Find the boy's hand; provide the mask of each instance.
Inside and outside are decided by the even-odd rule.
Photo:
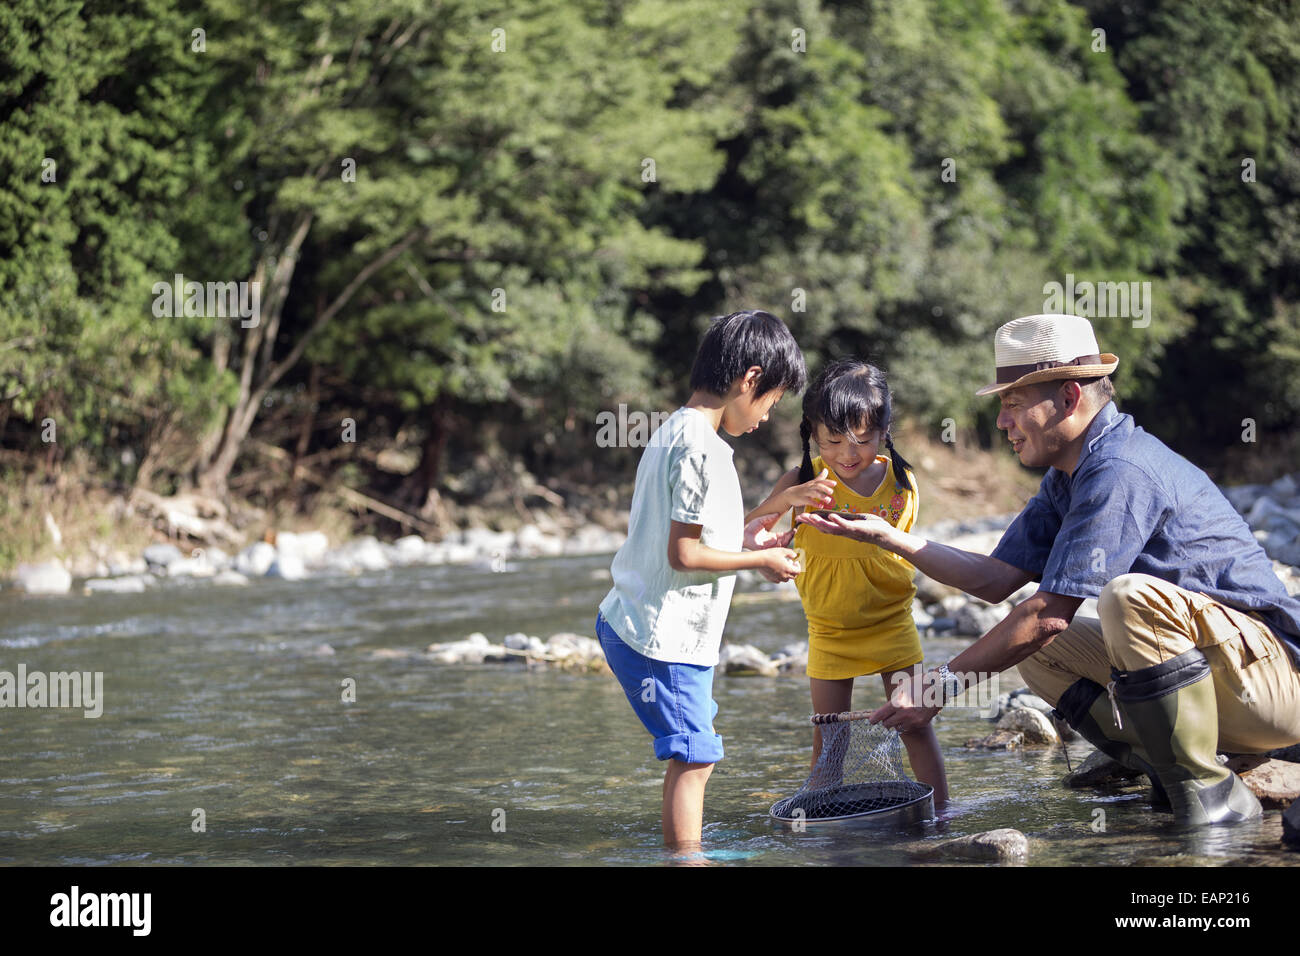
[[[833,492],[835,485],[835,481],[829,478],[829,469],[823,468],[820,474],[815,478],[808,482],[790,487],[785,493],[789,507],[801,506],[815,508],[824,508],[833,503]]]
[[[794,529],[778,534],[772,533],[771,528],[782,516],[783,512],[757,516],[745,526],[743,549],[748,550],[761,550],[771,548],[786,548],[793,538]]]
[[[885,547],[891,535],[896,529],[889,522],[877,515],[870,514],[857,518],[847,519],[838,515],[828,516],[804,513],[796,516],[796,522],[810,525],[818,530]]]
[[[773,547],[762,550],[758,571],[770,580],[778,583],[791,580],[802,570],[797,552],[783,547]]]

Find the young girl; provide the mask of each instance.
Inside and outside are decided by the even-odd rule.
[[[792,545],[801,557],[803,571],[796,580],[809,626],[808,672],[814,713],[833,713],[851,710],[853,680],[858,675],[882,674],[887,699],[903,678],[919,673],[923,652],[910,609],[915,591],[913,565],[877,546],[821,532],[800,522]],[[907,463],[895,451],[889,430],[892,416],[891,396],[882,371],[864,362],[847,359],[831,362],[804,395],[801,429],[804,456],[801,468],[793,469],[780,478],[771,495],[746,518],[798,508],[874,514],[907,531],[915,524],[918,502],[915,480]],[[936,810],[947,802],[947,788],[942,757],[934,730],[928,723],[924,730],[901,734],[915,777],[933,788]],[[815,728],[812,763],[815,768],[822,744],[820,728]],[[809,440],[816,440],[820,456],[812,457]],[[890,454],[879,454],[882,444]]]

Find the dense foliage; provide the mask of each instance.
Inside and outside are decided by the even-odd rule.
[[[1300,13],[1290,2],[863,0],[538,0],[523,5],[471,0],[209,0],[11,0],[0,16],[0,441],[33,453],[49,445],[84,448],[107,479],[166,491],[192,484],[223,494],[248,463],[254,441],[304,453],[342,446],[349,421],[359,437],[413,449],[418,464],[396,485],[376,473],[358,479],[386,499],[418,510],[447,474],[448,455],[479,449],[522,460],[541,474],[596,458],[596,414],[618,407],[657,409],[679,402],[696,340],[709,315],[764,307],[786,318],[815,368],[826,356],[861,354],[888,369],[901,412],[937,434],[946,418],[990,440],[995,404],[971,396],[992,372],[992,330],[1013,316],[1044,311],[1047,282],[1150,283],[1147,317],[1095,315],[1101,348],[1121,355],[1118,391],[1147,427],[1189,454],[1212,458],[1241,445],[1243,419],[1255,420],[1260,444],[1294,431],[1300,412]],[[257,321],[158,304],[157,285],[178,275],[199,283],[258,283]]]

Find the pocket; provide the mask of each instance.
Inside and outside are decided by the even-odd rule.
[[[1274,659],[1279,653],[1277,641],[1259,620],[1249,614],[1211,601],[1193,613],[1202,639],[1197,642],[1199,647],[1218,646],[1231,645],[1233,655],[1240,669],[1244,669],[1256,663]]]

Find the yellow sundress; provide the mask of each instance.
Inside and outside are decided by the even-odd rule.
[[[801,550],[803,571],[794,579],[802,600],[809,631],[808,677],[823,679],[841,679],[911,667],[924,659],[912,613],[915,568],[906,560],[879,547],[798,524],[792,547]],[[851,513],[873,512],[905,531],[910,531],[916,520],[919,501],[914,474],[907,472],[912,491],[897,483],[889,457],[877,456],[876,461],[886,463],[885,477],[872,496],[857,495],[829,468],[836,483],[830,508]],[[812,461],[815,475],[827,466],[820,456]]]

